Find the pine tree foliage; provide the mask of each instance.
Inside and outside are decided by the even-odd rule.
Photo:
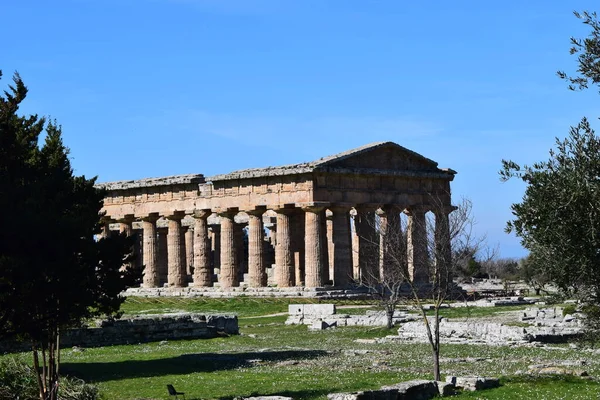
[[[87,318],[102,314],[115,315],[124,299],[119,293],[139,280],[140,272],[128,267],[133,240],[123,235],[100,240],[94,238],[100,231],[99,218],[104,192],[94,187],[96,178],[88,179],[84,176],[75,176],[69,158],[69,149],[63,144],[61,128],[55,121],[49,121],[36,115],[22,116],[18,114],[20,105],[27,95],[27,89],[19,75],[15,73],[13,82],[0,98],[0,211],[0,329],[0,337],[14,337],[31,343],[35,364],[40,370],[40,399],[56,399],[58,383],[59,331],[81,324]]]

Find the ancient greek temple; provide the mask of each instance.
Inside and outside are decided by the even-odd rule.
[[[426,212],[434,214],[436,247],[450,251],[448,218],[451,211],[450,183],[457,172],[450,169],[440,169],[434,161],[392,142],[380,142],[301,164],[243,170],[210,177],[194,174],[99,184],[107,190],[103,211],[103,236],[118,231],[137,236],[137,262],[144,267],[143,287],[184,286],[229,288],[238,286],[263,287],[267,286],[319,288],[328,285],[344,288],[361,278],[369,261],[386,265],[386,237],[385,230],[393,226],[402,231],[395,240],[405,249],[411,280],[427,282],[431,257],[427,242]],[[446,261],[437,253],[438,263]]]

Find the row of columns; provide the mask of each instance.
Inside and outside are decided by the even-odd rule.
[[[386,274],[386,269],[398,264],[389,258],[398,253],[388,250],[401,248],[405,252],[408,271],[414,281],[425,282],[429,280],[429,267],[425,208],[413,207],[403,211],[409,216],[405,234],[390,234],[391,229],[399,230],[401,208],[394,206],[384,206],[377,210],[378,224],[374,220],[375,210],[357,207],[352,230],[350,215],[351,206],[329,206],[330,216],[326,217],[326,208],[322,206],[308,206],[300,208],[284,207],[273,209],[276,213],[275,256],[275,280],[278,287],[288,287],[292,286],[321,287],[328,282],[344,287],[370,268],[373,261],[377,261],[381,278]],[[193,285],[204,287],[213,286],[212,254],[220,258],[220,286],[225,288],[239,286],[239,238],[236,234],[234,217],[239,212],[235,208],[217,213],[220,217],[220,238],[211,249],[207,218],[213,213],[210,209],[195,210],[193,230],[188,230],[183,238],[182,220],[186,214],[182,212],[175,212],[166,216],[168,223],[167,245],[168,265],[167,284],[176,287],[186,286],[188,273],[185,260],[193,259]],[[252,287],[265,287],[267,283],[264,242],[265,230],[262,215],[267,211],[266,207],[244,211],[248,216],[248,285]],[[161,282],[159,267],[159,246],[156,223],[160,217],[158,213],[152,213],[142,218],[142,263],[144,267],[143,287],[159,287]],[[436,227],[435,231],[437,266],[450,261],[448,214],[452,208],[436,210]],[[358,255],[359,273],[353,273],[353,253],[352,234],[358,236]],[[131,236],[134,217],[130,216],[120,221],[120,231]],[[372,253],[375,247],[378,254]]]

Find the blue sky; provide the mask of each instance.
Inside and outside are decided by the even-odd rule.
[[[18,71],[31,91],[21,112],[52,116],[61,124],[76,172],[108,181],[189,173],[218,174],[239,169],[308,161],[377,141],[393,141],[459,172],[453,184],[453,197],[473,200],[478,232],[499,246],[501,257],[524,256],[518,239],[503,232],[506,221],[511,217],[509,204],[520,201],[525,187],[519,182],[500,183],[498,173],[503,158],[526,164],[546,159],[556,137],[562,137],[585,115],[597,129],[597,91],[571,93],[556,75],[557,69],[573,72],[577,66],[569,51],[569,38],[586,36],[587,29],[572,14],[572,10],[594,10],[597,1],[528,1],[274,0],[22,0],[3,3],[0,18],[4,39],[0,49],[0,68],[4,73],[2,88],[6,87],[13,72]]]

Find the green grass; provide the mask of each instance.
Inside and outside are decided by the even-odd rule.
[[[216,298],[197,298],[189,299],[168,297],[156,298],[143,298],[129,297],[123,304],[121,309],[126,315],[135,314],[148,314],[174,312],[183,312],[228,313],[240,316],[256,316],[287,312],[289,304],[308,303],[317,303],[317,301],[312,299],[263,298],[259,299],[247,297],[242,297],[222,299]]]
[[[551,377],[541,377],[521,376],[501,379],[501,387],[494,389],[483,391],[464,393],[457,397],[463,399],[478,399],[501,400],[510,399],[521,400],[540,399],[538,400],[551,399],[576,399],[587,400],[600,398],[600,384],[596,381],[574,377],[565,376]]]
[[[166,384],[171,383],[189,399],[219,399],[256,395],[284,395],[299,399],[324,399],[328,393],[373,389],[410,379],[431,379],[431,351],[426,344],[399,343],[356,343],[356,339],[380,338],[396,332],[384,328],[348,327],[312,332],[305,326],[284,326],[285,316],[264,316],[286,311],[289,302],[298,303],[295,299],[261,299],[239,298],[230,300],[200,299],[163,299],[163,303],[150,299],[127,300],[125,308],[127,312],[176,308],[194,311],[234,312],[238,314],[241,335],[204,340],[188,340],[86,349],[80,353],[66,348],[62,353],[62,372],[79,377],[98,385],[106,399],[167,399]],[[505,376],[502,387],[483,392],[461,394],[455,398],[508,399],[543,399],[596,398],[600,397],[600,386],[597,382],[573,378],[565,379],[541,378],[533,379],[521,377],[517,372],[527,370],[527,365],[564,361],[587,360],[586,370],[593,376],[600,374],[600,360],[591,354],[565,346],[548,349],[529,347],[511,347],[468,345],[442,345],[442,375],[466,375]],[[30,355],[25,353],[17,356],[29,362]]]

